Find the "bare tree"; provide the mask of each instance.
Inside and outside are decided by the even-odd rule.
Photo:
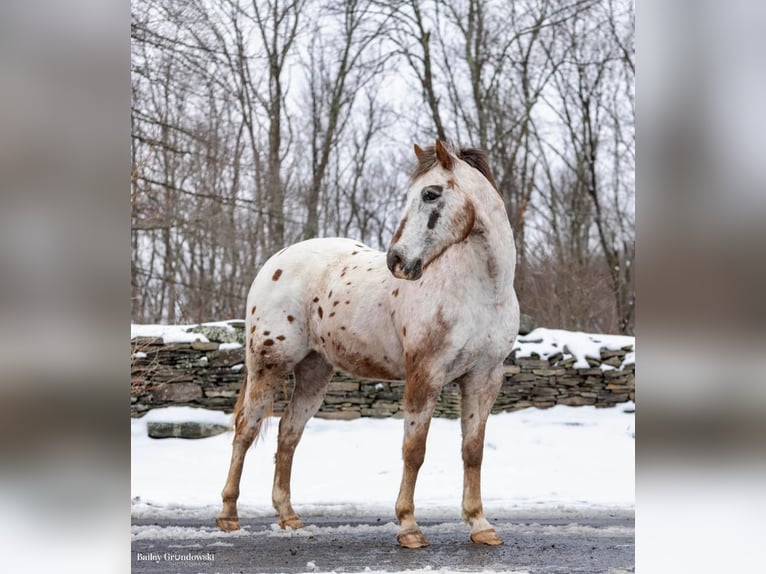
[[[331,158],[332,152],[336,150],[357,98],[364,86],[368,83],[381,71],[384,60],[380,54],[368,54],[368,48],[382,36],[388,16],[377,11],[375,3],[369,0],[340,0],[327,3],[322,10],[330,18],[317,18],[310,43],[306,70],[309,81],[309,104],[311,112],[310,144],[312,173],[306,199],[307,216],[303,231],[303,238],[315,237],[319,231],[319,214],[320,194]],[[338,33],[328,40],[320,33],[323,26],[338,28]]]
[[[135,0],[132,5],[131,272],[132,318],[137,321],[201,321],[239,315],[252,276],[267,257],[291,241],[321,235],[348,235],[384,249],[393,232],[406,189],[412,144],[440,138],[486,149],[517,240],[517,286],[523,308],[539,314],[538,321],[554,326],[631,332],[633,321],[634,101],[633,8],[630,0],[396,0]]]

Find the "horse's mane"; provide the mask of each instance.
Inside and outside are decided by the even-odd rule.
[[[486,153],[482,150],[477,148],[460,148],[448,142],[446,146],[451,153],[477,170],[486,178],[495,189],[499,191],[496,184],[490,169]],[[429,146],[423,149],[423,153],[418,157],[418,162],[413,171],[411,177],[414,180],[423,175],[438,165],[439,161],[436,154],[434,146]]]

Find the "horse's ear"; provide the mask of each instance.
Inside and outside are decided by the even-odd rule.
[[[443,168],[447,170],[452,170],[454,166],[454,158],[445,145],[442,141],[437,139],[434,148],[438,159]]]
[[[414,152],[418,160],[421,160],[425,152],[419,145],[415,144],[414,145]]]

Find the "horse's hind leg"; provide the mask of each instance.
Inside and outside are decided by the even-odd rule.
[[[294,367],[295,385],[292,398],[280,422],[272,498],[274,508],[278,511],[280,527],[302,528],[303,524],[291,506],[291,473],[294,453],[307,422],[317,411],[321,405],[325,392],[334,368],[316,352],[312,352]]]
[[[245,456],[248,449],[258,435],[264,418],[269,414],[273,401],[275,385],[277,380],[274,376],[264,374],[263,370],[259,369],[254,373],[248,368],[246,383],[240,391],[240,395],[235,411],[235,436],[233,442],[232,455],[226,483],[222,492],[223,506],[222,510],[216,519],[216,523],[221,530],[232,531],[240,528],[237,510],[237,500],[239,496],[239,487]]]
[[[461,401],[462,453],[464,468],[464,483],[462,509],[462,517],[471,527],[471,540],[478,544],[497,545],[502,544],[502,540],[485,518],[481,496],[481,471],[486,423],[503,380],[503,372],[501,368],[496,368],[489,375],[486,371],[470,373],[461,380]]]

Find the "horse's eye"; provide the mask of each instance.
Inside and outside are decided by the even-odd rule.
[[[435,186],[428,186],[422,190],[422,198],[424,202],[432,202],[436,200],[441,197],[442,191],[442,187],[434,185]]]

